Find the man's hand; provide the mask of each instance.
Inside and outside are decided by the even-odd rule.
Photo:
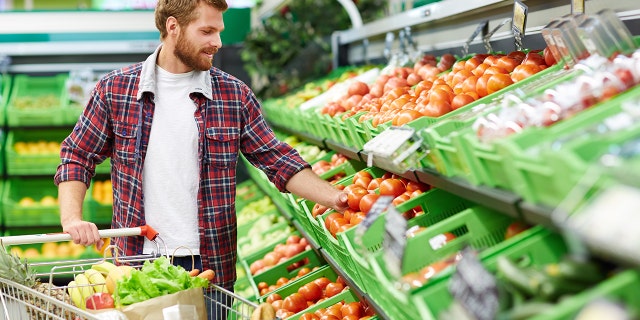
[[[97,248],[101,248],[104,243],[99,234],[97,226],[93,223],[85,221],[79,220],[69,222],[63,224],[63,232],[68,234],[71,236],[74,243],[82,245],[87,246],[95,244]]]
[[[336,199],[335,204],[332,208],[337,211],[342,213],[343,212],[347,209],[349,208],[348,201],[348,196],[346,192],[341,192],[337,194],[337,198]]]

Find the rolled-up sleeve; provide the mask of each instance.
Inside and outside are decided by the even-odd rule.
[[[241,139],[241,150],[246,159],[253,165],[264,172],[272,183],[282,192],[288,192],[285,187],[290,178],[305,168],[310,168],[310,165],[300,156],[298,152],[289,145],[278,140],[272,130],[268,125],[262,114],[260,105],[253,93],[246,87],[246,94],[242,95],[247,98],[244,102],[245,108],[245,113],[244,120],[247,125],[244,128]]]
[[[92,178],[95,174],[95,167],[107,158],[108,150],[105,149],[109,138],[108,132],[110,131],[104,106],[99,94],[98,87],[93,92],[90,100],[70,134],[65,138],[61,144],[60,157],[61,161],[57,168],[54,178],[54,183],[57,185],[64,181],[83,181],[88,187]]]

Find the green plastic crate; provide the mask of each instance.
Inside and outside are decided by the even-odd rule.
[[[640,314],[640,271],[636,270],[626,270],[602,282],[591,289],[575,295],[563,301],[550,311],[531,318],[533,320],[553,320],[576,319],[578,314],[588,303],[602,299],[606,299],[613,303],[621,304],[630,314],[632,319],[636,319]]]
[[[640,86],[616,97],[598,104],[574,116],[548,128],[530,128],[526,131],[500,140],[496,142],[498,153],[510,159],[504,162],[505,173],[510,179],[514,191],[528,201],[534,203],[541,203],[551,206],[556,206],[563,200],[583,176],[590,165],[596,163],[599,156],[605,152],[610,145],[626,141],[639,135],[637,125],[617,133],[604,135],[600,133],[590,135],[582,131],[620,113],[622,109],[622,103],[640,95]],[[551,144],[558,139],[566,139],[573,136],[573,141],[569,141],[559,150],[552,150]]]
[[[312,249],[306,250],[292,257],[281,263],[277,264],[266,270],[254,275],[248,273],[247,276],[255,291],[259,294],[258,285],[261,282],[265,282],[269,285],[274,285],[279,278],[284,277],[290,279],[296,275],[301,268],[305,267],[314,268],[312,267],[323,265],[324,262],[320,256]],[[261,259],[268,253],[273,251],[276,246],[281,243],[284,244],[287,238],[285,238],[280,241],[266,247],[248,256],[242,260],[246,270],[250,271],[251,264]],[[300,266],[291,269],[292,264],[304,261]],[[256,298],[260,300],[266,297],[259,295]],[[300,236],[297,232],[293,234]]]
[[[17,129],[13,129],[8,132],[5,151],[6,169],[8,175],[51,175],[55,174],[57,167],[60,164],[59,145],[56,152],[37,154],[19,154],[14,147],[18,143],[22,142],[30,144],[40,142],[59,144],[68,136],[70,130],[57,129],[49,130],[37,129],[39,130]]]
[[[458,252],[467,245],[479,250],[488,248],[497,244],[504,240],[505,232],[508,226],[514,219],[484,207],[474,207],[465,210],[433,225],[407,240],[401,273],[404,275],[410,272],[415,272],[432,263],[448,257]],[[370,263],[380,287],[385,288],[387,293],[377,301],[384,310],[388,310],[390,316],[400,319],[417,319],[421,317],[406,292],[396,288],[392,275],[388,272],[384,258],[384,251],[380,250],[369,258]],[[429,240],[446,232],[452,233],[457,237],[435,251],[429,244]]]
[[[238,257],[242,259],[243,257],[252,255],[253,254],[268,246],[274,245],[291,235],[295,230],[295,228],[291,226],[286,222],[280,222],[266,230],[260,231],[260,238],[256,239],[251,239],[247,237],[238,240],[237,246],[238,248]],[[250,245],[249,248],[245,246]]]
[[[0,127],[4,127],[6,120],[6,112],[7,104],[10,94],[12,80],[12,76],[8,75],[4,75],[0,74]]]
[[[68,78],[68,74],[61,74],[53,76],[32,76],[20,74],[15,76],[13,80],[13,88],[7,106],[7,123],[9,127],[17,127],[47,125],[64,125],[74,123],[75,121],[70,123],[68,115],[69,103],[68,93],[66,87],[66,82]],[[25,99],[34,99],[27,103],[35,104],[44,103],[45,105],[22,107],[20,101],[25,101]]]
[[[348,132],[349,136],[352,146],[358,150],[361,150],[369,139],[362,124],[359,121],[360,117],[367,112],[359,112],[353,116],[346,119],[345,122]]]
[[[94,189],[95,185],[92,183],[87,193],[89,211],[87,212],[85,211],[83,216],[87,220],[99,225],[111,225],[113,213],[113,205],[99,202],[94,196]]]
[[[378,285],[376,276],[365,255],[373,255],[381,249],[384,237],[384,226],[386,214],[382,213],[362,236],[361,242],[362,246],[356,242],[356,234],[357,226],[344,232],[338,233],[338,241],[336,261],[341,262],[341,266],[356,284],[360,288],[367,292],[374,298],[386,295],[386,289]],[[408,220],[408,228],[415,226],[421,226],[425,227],[433,225],[471,206],[472,202],[440,189],[432,189],[398,207],[399,211],[419,205],[425,213]]]
[[[297,320],[301,318],[305,314],[310,313],[314,313],[319,310],[327,308],[336,304],[340,302],[348,303],[355,302],[359,302],[359,300],[354,293],[350,290],[346,290],[331,298],[321,302],[315,304],[309,307],[305,310],[293,316],[286,318],[289,320]],[[378,318],[377,316],[373,316],[367,320],[377,320]]]
[[[25,179],[14,178],[6,180],[2,199],[3,213],[3,222],[5,227],[60,226],[60,212],[57,200],[58,191],[52,179]],[[82,210],[86,212],[90,211],[88,197],[86,197]],[[45,196],[51,201],[44,204],[40,202]],[[30,198],[29,204],[27,205],[25,198]]]
[[[273,294],[279,294],[284,299],[294,293],[298,292],[299,288],[308,283],[319,278],[324,277],[328,278],[330,281],[335,282],[338,277],[337,273],[328,265],[325,265],[316,270],[309,273],[303,277],[290,282],[275,290],[266,295],[264,299]],[[319,307],[330,306],[346,298],[344,293],[350,290],[346,290],[341,293],[327,299],[321,302],[311,306],[304,310],[286,319],[296,319],[311,310],[315,306]]]
[[[505,88],[481,98],[458,109],[452,111],[439,117],[421,117],[406,124],[409,127],[419,130],[430,126],[443,120],[459,114],[465,113],[467,110],[471,109],[480,104],[488,103],[502,99],[506,94],[523,87],[528,86],[532,83],[544,83],[549,82],[549,78],[558,73],[563,74],[561,66],[557,64],[539,72],[532,76],[521,81],[515,83]],[[391,126],[391,121],[379,124],[375,128],[370,120],[367,123],[366,130],[369,130],[370,139],[376,136]]]

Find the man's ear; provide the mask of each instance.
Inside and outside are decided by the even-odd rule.
[[[172,16],[171,16],[167,18],[165,26],[167,31],[168,36],[169,35],[173,35],[174,36],[179,34],[179,25],[176,18]]]

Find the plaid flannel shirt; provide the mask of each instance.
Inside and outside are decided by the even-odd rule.
[[[194,115],[199,131],[200,186],[198,194],[200,250],[204,269],[213,269],[216,274],[215,283],[226,288],[232,288],[236,278],[236,264],[237,230],[235,208],[236,180],[236,167],[240,151],[250,163],[262,170],[280,191],[286,192],[285,184],[296,173],[309,166],[293,148],[277,140],[262,115],[260,105],[250,88],[234,77],[216,68],[201,73],[203,88],[195,87],[190,96],[197,108]],[[63,141],[60,154],[61,162],[54,178],[56,185],[63,181],[75,180],[84,182],[88,187],[95,172],[95,166],[110,157],[114,199],[112,228],[123,228],[140,226],[145,224],[142,184],[142,173],[154,110],[155,75],[154,70],[158,49],[147,60],[109,73],[98,82],[87,105],[70,135]],[[112,238],[113,243],[127,255],[142,254],[143,241],[141,237]]]

